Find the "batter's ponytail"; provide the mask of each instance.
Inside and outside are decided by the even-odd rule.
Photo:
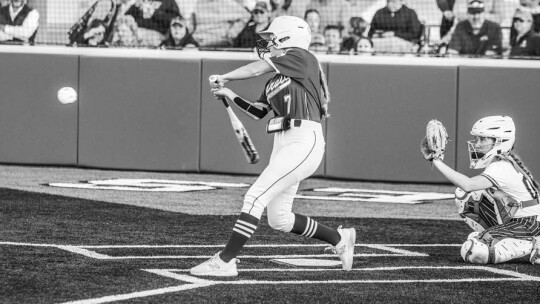
[[[323,118],[327,118],[331,115],[328,112],[328,105],[330,101],[330,95],[327,81],[326,76],[320,64],[319,63],[320,80],[322,91],[323,100],[321,100],[321,117]]]

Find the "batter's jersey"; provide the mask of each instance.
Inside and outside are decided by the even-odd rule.
[[[506,160],[500,160],[498,161],[493,161],[485,170],[481,175],[487,178],[493,183],[494,187],[504,192],[505,194],[514,199],[521,202],[536,199],[538,194],[529,179],[515,169],[512,163]],[[520,208],[513,217],[517,218],[531,216],[540,215],[540,204],[525,208]]]
[[[311,52],[298,48],[293,48],[286,51],[284,55],[277,57],[271,57],[265,60],[276,70],[276,75],[269,80],[266,84],[265,89],[258,100],[258,102],[269,104],[276,116],[288,116],[294,119],[299,119],[310,120],[320,122],[322,114],[321,108],[323,103],[321,76],[318,59]]]

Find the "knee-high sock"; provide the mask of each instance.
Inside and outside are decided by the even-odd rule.
[[[308,217],[303,215],[295,214],[295,221],[291,233],[293,233],[304,236],[309,238],[313,238],[321,240],[329,243],[334,246],[340,241],[341,237],[337,231],[337,230],[328,227]]]
[[[259,219],[249,214],[242,212],[236,222],[229,240],[224,250],[221,252],[220,257],[223,261],[228,262],[239,254],[240,251],[253,234],[257,228],[259,221]]]

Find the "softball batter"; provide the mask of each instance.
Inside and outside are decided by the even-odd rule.
[[[274,142],[269,164],[245,195],[243,207],[226,247],[207,261],[191,269],[190,273],[194,275],[221,276],[237,276],[236,257],[255,231],[265,208],[267,209],[268,224],[274,229],[328,242],[335,253],[339,255],[345,271],[352,268],[356,235],[355,228],[341,229],[332,229],[306,216],[292,213],[292,204],[300,182],[314,173],[321,162],[324,152],[325,142],[321,125],[321,120],[328,116],[329,95],[325,77],[315,56],[308,51],[311,40],[311,32],[306,22],[299,18],[290,16],[282,16],[274,19],[268,30],[258,33],[263,39],[258,42],[257,50],[262,60],[254,62],[223,75],[216,75],[217,81],[210,84],[216,98],[224,97],[233,102],[254,119],[261,119],[271,110],[275,116],[267,123],[267,132],[273,134]],[[228,81],[247,79],[271,72],[277,73],[266,84],[263,92],[256,102],[246,101],[224,86]]]
[[[468,142],[471,169],[485,169],[481,174],[470,178],[454,170],[443,163],[441,159],[432,159],[433,165],[450,181],[458,187],[456,191],[456,201],[460,214],[466,222],[475,232],[471,233],[461,249],[461,255],[466,262],[482,264],[491,263],[502,263],[510,260],[528,256],[532,264],[540,264],[540,208],[538,184],[534,179],[532,175],[514,151],[516,129],[512,118],[505,116],[489,116],[479,120],[474,124],[471,133],[476,139]]]

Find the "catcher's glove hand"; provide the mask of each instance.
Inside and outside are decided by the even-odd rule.
[[[434,159],[438,159],[443,160],[444,156],[445,149],[448,142],[448,134],[444,126],[436,119],[429,121],[426,127],[426,136],[422,141],[420,149],[422,154],[426,160],[431,161]]]

